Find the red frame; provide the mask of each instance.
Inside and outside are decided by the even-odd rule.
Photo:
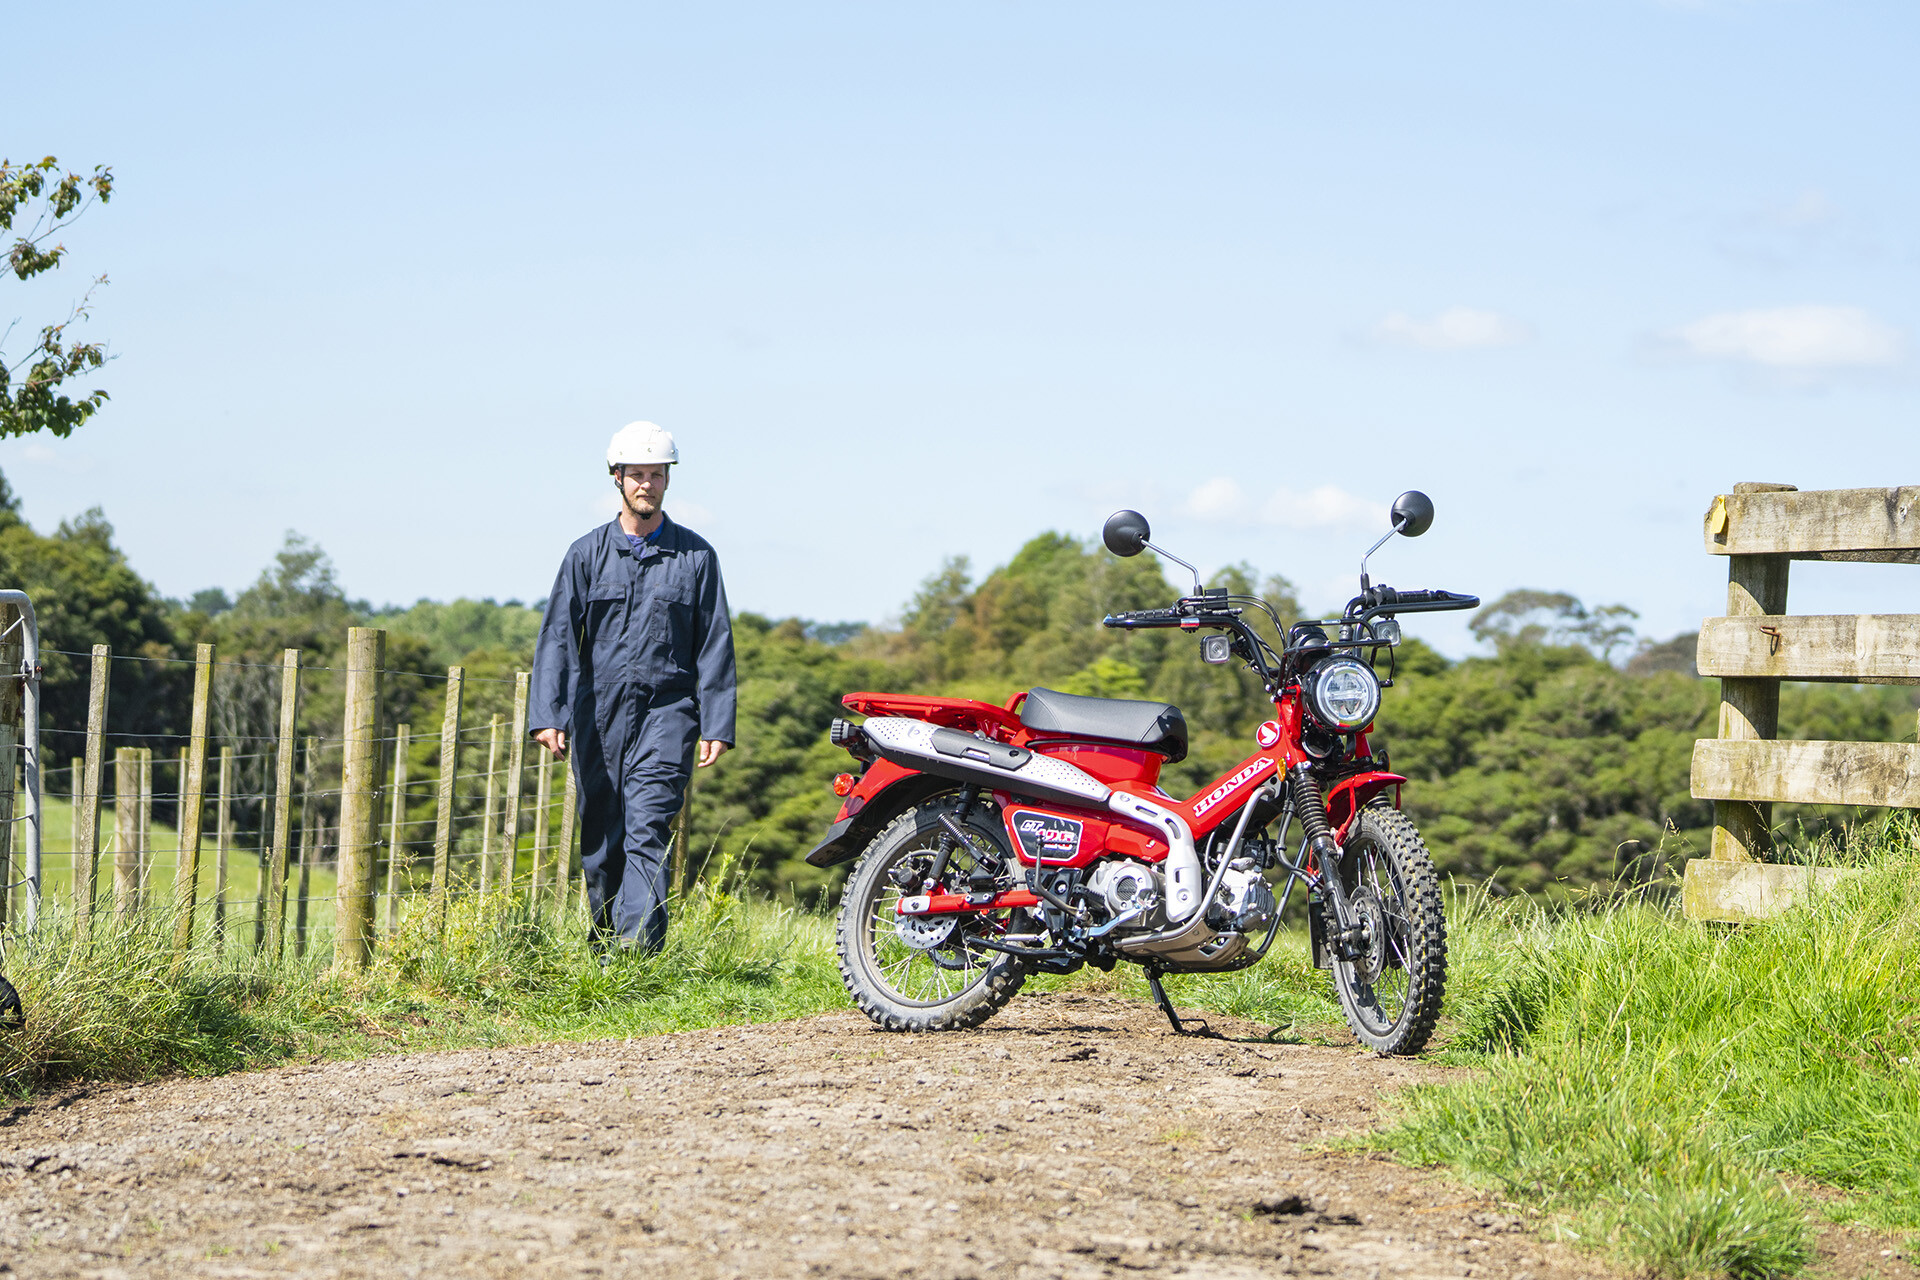
[[[1240,811],[1238,800],[1279,772],[1312,761],[1301,744],[1303,716],[1299,691],[1290,688],[1273,704],[1281,737],[1271,748],[1260,748],[1183,802],[1156,786],[1161,760],[1155,753],[1035,733],[1015,713],[1026,692],[1015,693],[1003,706],[967,699],[861,692],[845,695],[842,705],[862,716],[906,716],[1026,748],[1076,764],[1114,789],[1162,804],[1185,819],[1196,842]],[[1018,803],[1006,792],[996,792],[1013,846],[1022,862],[1032,862],[1012,826],[1015,811],[1055,816],[1083,823],[1079,848],[1068,858],[1043,857],[1047,866],[1084,867],[1105,854],[1116,853],[1155,862],[1169,853],[1164,841],[1108,811]],[[1397,808],[1403,775],[1370,770],[1341,779],[1324,796],[1329,824],[1341,842],[1362,807],[1392,786]],[[850,819],[897,784],[919,773],[881,758],[870,763],[840,808],[835,821]],[[1368,726],[1360,732],[1356,750],[1366,755]]]

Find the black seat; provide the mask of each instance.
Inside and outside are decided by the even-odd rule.
[[[1185,759],[1188,747],[1188,730],[1181,710],[1167,703],[1079,696],[1041,688],[1031,688],[1020,710],[1020,721],[1037,734],[1092,738],[1152,751],[1175,763]]]

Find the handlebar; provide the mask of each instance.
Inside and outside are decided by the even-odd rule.
[[[1407,612],[1424,612],[1447,611],[1477,608],[1482,603],[1479,597],[1439,589],[1402,591],[1383,585],[1365,591],[1348,605],[1348,616],[1363,621],[1379,616]]]
[[[1178,626],[1189,620],[1192,615],[1184,615],[1174,608],[1128,611],[1110,615],[1103,619],[1103,625],[1111,628],[1130,629]]]

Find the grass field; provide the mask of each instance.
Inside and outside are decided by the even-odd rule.
[[[72,808],[70,800],[50,794],[43,797],[43,899],[50,904],[70,906],[73,897]],[[230,848],[227,889],[229,919],[243,924],[250,938],[260,879],[259,851],[251,846]],[[150,827],[151,869],[147,895],[150,902],[171,903],[179,848],[178,832],[171,825],[155,820]],[[311,870],[308,893],[311,925],[331,925],[335,880],[331,864],[321,863]],[[199,902],[210,905],[215,884],[217,841],[210,831],[201,838],[196,881]],[[101,854],[95,900],[104,905],[112,902],[114,890],[114,855],[109,851]],[[106,845],[114,829],[114,805],[103,805],[100,827],[102,845]],[[289,866],[289,895],[293,893],[298,881],[297,868]],[[209,906],[203,913],[210,922],[212,913]],[[14,910],[18,910],[19,893],[16,889]]]
[[[1414,1164],[1441,1164],[1548,1214],[1554,1230],[1659,1276],[1788,1276],[1808,1262],[1807,1200],[1784,1177],[1792,1174],[1839,1190],[1819,1211],[1882,1226],[1920,1229],[1920,947],[1920,827],[1902,816],[1858,837],[1845,854],[1862,869],[1839,891],[1773,923],[1736,929],[1695,923],[1633,900],[1554,911],[1460,895],[1452,905],[1450,996],[1438,1056],[1478,1070],[1462,1082],[1412,1090],[1392,1126],[1366,1140]],[[38,938],[13,941],[6,965],[30,1009],[26,1030],[0,1035],[0,1080],[17,1091],[75,1078],[136,1078],[169,1072],[212,1073],[299,1056],[335,1057],[544,1040],[581,1040],[794,1017],[848,1006],[833,960],[831,919],[703,885],[679,905],[666,951],[601,967],[588,956],[578,911],[538,921],[505,895],[457,900],[442,929],[418,899],[364,973],[334,974],[325,938],[304,958],[261,959],[237,935],[177,966],[154,922],[102,920],[93,947],[76,951],[57,909]],[[1170,979],[1178,1003],[1266,1022],[1290,1038],[1336,1040],[1341,1021],[1325,976],[1307,967],[1304,938],[1284,934],[1266,963],[1240,974]],[[1093,986],[1147,996],[1136,970],[1035,980],[1033,987]]]
[[[1821,1206],[1830,1217],[1899,1229],[1920,1229],[1920,873],[1920,826],[1904,814],[1857,835],[1847,857],[1861,868],[1842,889],[1773,922],[1736,928],[1692,923],[1641,905],[1554,917],[1525,907],[1480,903],[1455,928],[1465,971],[1457,971],[1448,1057],[1482,1069],[1468,1082],[1413,1090],[1399,1123],[1374,1141],[1414,1163],[1439,1163],[1555,1214],[1561,1230],[1659,1274],[1752,1277],[1792,1273],[1809,1259],[1804,1201],[1782,1175],[1812,1179],[1845,1194]]]

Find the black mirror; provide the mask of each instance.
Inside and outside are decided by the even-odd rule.
[[[1105,547],[1114,555],[1125,558],[1138,555],[1143,551],[1151,535],[1147,519],[1135,510],[1121,510],[1109,517],[1104,526],[1102,536]]]
[[[1419,537],[1431,526],[1435,512],[1431,498],[1419,491],[1407,491],[1396,499],[1391,509],[1392,521],[1399,532],[1408,537]]]

